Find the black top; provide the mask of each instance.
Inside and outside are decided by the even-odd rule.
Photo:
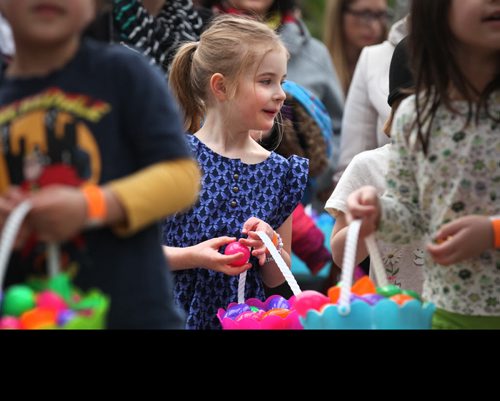
[[[190,157],[190,151],[185,140],[177,109],[160,70],[150,66],[142,56],[122,46],[102,44],[88,39],[83,41],[75,57],[61,69],[41,78],[23,79],[0,78],[0,131],[2,135],[0,166],[6,161],[7,171],[0,169],[0,184],[9,182],[27,189],[32,189],[52,183],[63,183],[76,186],[88,181],[102,184],[131,174],[147,166],[166,160]],[[108,319],[108,328],[179,328],[183,326],[181,317],[173,306],[170,273],[160,246],[160,231],[156,223],[129,237],[118,237],[108,228],[84,232],[79,238],[62,245],[65,264],[77,261],[78,271],[75,284],[84,291],[95,286],[111,297],[111,306]],[[28,272],[44,272],[43,260],[44,244],[36,243],[11,259],[6,285],[23,280]],[[41,172],[27,178],[26,161],[39,165]]]

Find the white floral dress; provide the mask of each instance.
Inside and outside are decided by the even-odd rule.
[[[387,178],[387,193],[381,198],[382,208],[382,217],[377,237],[387,242],[404,244],[420,238],[429,241],[434,233],[444,224],[460,217],[473,214],[490,216],[500,214],[500,125],[482,111],[477,121],[473,118],[470,124],[465,128],[467,106],[465,102],[454,102],[453,105],[461,114],[453,114],[442,105],[437,111],[431,131],[427,157],[423,154],[416,138],[416,131],[412,124],[415,118],[415,97],[411,96],[402,103],[396,115]],[[447,267],[435,264],[426,253],[425,259],[423,296],[438,307],[458,314],[485,316],[500,316],[500,250],[490,250],[473,259]],[[488,115],[500,118],[500,92],[496,91],[490,98]]]

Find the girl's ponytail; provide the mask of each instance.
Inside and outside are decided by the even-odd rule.
[[[176,54],[172,64],[169,76],[169,84],[182,109],[184,117],[184,126],[187,131],[194,133],[200,129],[204,111],[203,101],[194,84],[196,78],[193,74],[193,58],[198,47],[199,42],[190,42],[181,46]]]

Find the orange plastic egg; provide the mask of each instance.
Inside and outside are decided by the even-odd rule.
[[[402,305],[406,302],[411,300],[414,299],[414,298],[408,295],[402,294],[396,294],[398,295],[393,295],[390,299],[400,305]]]
[[[352,286],[351,292],[354,294],[361,296],[367,294],[377,293],[376,292],[376,288],[373,282],[372,281],[368,276],[365,276],[361,278]]]
[[[57,316],[57,311],[45,308],[36,307],[22,314],[20,319],[21,327],[24,329],[39,329],[50,328],[56,326]]]
[[[278,316],[282,318],[286,318],[289,315],[290,311],[291,310],[280,308],[274,308],[276,309],[272,309],[266,312],[264,316],[266,317],[269,316]]]
[[[337,286],[333,287],[330,287],[328,291],[328,296],[331,302],[331,303],[335,304],[337,303],[340,296],[340,291],[341,287]]]

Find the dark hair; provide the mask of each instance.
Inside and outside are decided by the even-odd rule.
[[[271,6],[270,13],[277,11],[284,15],[289,13],[293,11],[297,6],[296,0],[275,0]],[[210,7],[217,6],[224,7],[229,1],[213,0],[206,0],[200,2],[203,7],[212,8]]]
[[[408,53],[407,49],[408,43],[407,37],[406,37],[398,43],[393,53],[389,70],[389,90],[388,103],[391,108],[395,101],[412,93],[410,89],[414,87],[414,80],[408,64]]]
[[[270,133],[258,142],[265,148],[270,151],[275,151],[286,158],[295,155],[309,159],[309,177],[316,177],[324,171],[328,164],[327,144],[323,136],[322,130],[320,126],[313,116],[306,110],[302,104],[298,101],[288,92],[287,97],[284,104]]]
[[[449,25],[449,16],[451,5],[451,0],[419,0],[412,2],[410,17],[410,28],[409,41],[410,61],[415,82],[416,98],[416,123],[419,142],[421,143],[424,154],[427,154],[429,138],[431,127],[438,108],[442,104],[455,113],[459,113],[453,106],[449,90],[450,86],[454,87],[465,99],[468,103],[468,114],[466,126],[472,121],[474,106],[478,106],[475,114],[477,120],[480,110],[484,108],[490,118],[495,119],[488,110],[488,99],[492,92],[500,87],[500,77],[499,73],[481,94],[477,91],[463,73],[458,63],[455,52],[457,41]],[[424,134],[424,124],[428,124]]]

